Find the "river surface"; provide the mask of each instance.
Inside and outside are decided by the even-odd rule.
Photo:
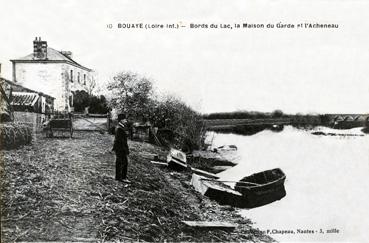
[[[238,180],[248,175],[265,170],[280,167],[285,173],[287,178],[285,184],[287,195],[279,201],[257,208],[246,210],[241,210],[241,214],[252,220],[259,229],[269,232],[270,236],[279,241],[307,242],[311,241],[342,242],[369,242],[369,135],[364,135],[359,128],[347,130],[335,130],[321,127],[313,130],[302,130],[289,126],[279,133],[266,130],[251,136],[246,136],[231,134],[209,133],[208,138],[212,139],[214,147],[233,144],[239,148],[230,157],[238,163],[236,166],[219,174],[222,180]],[[316,130],[338,134],[350,134],[351,136],[323,136],[310,134]],[[281,230],[290,230],[295,234],[280,234]],[[304,230],[309,230],[314,233],[298,233],[297,229]],[[332,231],[337,233],[327,233],[328,229]],[[324,233],[319,233],[321,229]],[[356,134],[361,136],[352,136]]]

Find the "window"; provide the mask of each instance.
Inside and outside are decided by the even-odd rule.
[[[80,72],[78,72],[78,76],[77,77],[78,83],[80,83]]]
[[[86,85],[86,74],[84,74],[84,85]]]
[[[70,70],[70,81],[73,82],[73,70]]]

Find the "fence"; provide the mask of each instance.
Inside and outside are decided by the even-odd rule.
[[[111,126],[111,122],[110,117],[108,114],[88,114],[74,113],[73,116],[73,124],[74,130],[81,131],[108,131]]]

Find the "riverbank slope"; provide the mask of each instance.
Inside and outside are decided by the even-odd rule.
[[[72,139],[68,138],[51,139],[40,136],[36,138],[32,145],[17,150],[2,151],[1,182],[2,207],[1,212],[2,237],[4,242],[15,241],[101,241],[105,240],[138,241],[241,241],[270,242],[272,239],[253,227],[250,220],[240,217],[234,208],[227,206],[220,206],[195,192],[190,183],[188,174],[184,174],[157,167],[150,163],[152,154],[165,154],[161,148],[144,143],[130,141],[131,154],[128,174],[132,183],[128,185],[114,180],[115,166],[114,155],[111,151],[113,136],[105,134],[77,132]],[[187,227],[181,222],[183,220],[227,221],[239,225],[234,231],[214,230],[195,230]]]

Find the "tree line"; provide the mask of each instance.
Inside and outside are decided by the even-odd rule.
[[[204,114],[203,117],[205,119],[210,119],[208,120],[215,119],[256,119],[277,118],[286,118],[289,116],[285,114],[280,110],[275,110],[272,112],[268,112],[248,111],[244,111],[224,112],[220,112],[208,114]]]

